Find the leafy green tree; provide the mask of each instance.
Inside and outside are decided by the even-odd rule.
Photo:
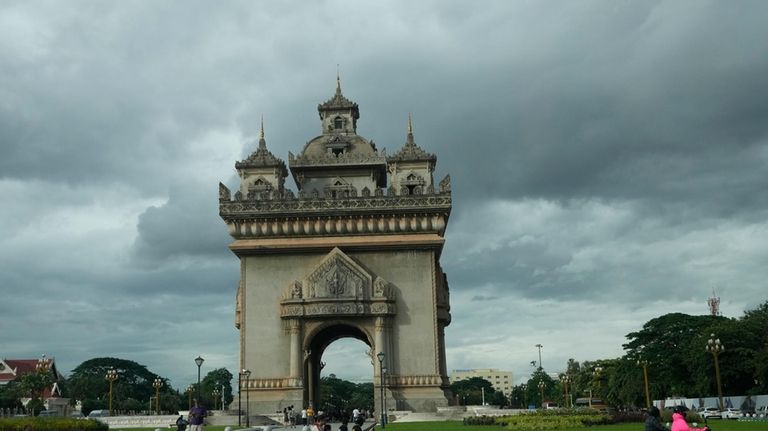
[[[69,395],[72,399],[82,400],[84,415],[94,409],[99,408],[104,409],[108,408],[109,383],[105,378],[107,371],[114,368],[118,375],[118,379],[113,383],[113,410],[130,410],[123,403],[127,399],[139,400],[142,406],[148,406],[150,398],[155,396],[155,389],[152,384],[158,375],[148,370],[145,366],[129,360],[105,357],[87,360],[74,369],[68,381]],[[164,384],[160,390],[161,396],[161,410],[174,411],[181,405],[178,394],[170,385],[167,379],[163,379]]]
[[[21,392],[17,381],[12,381],[4,385],[0,386],[0,409],[8,409],[21,408],[22,406],[20,400],[21,396]]]
[[[359,384],[341,379],[337,378],[335,374],[330,374],[329,376],[320,378],[320,405],[317,407],[338,417],[345,415],[349,415],[354,408],[365,409],[373,409],[374,399],[374,387],[373,383],[365,383]]]
[[[214,408],[216,404],[220,409],[222,405],[227,406],[232,402],[233,398],[232,380],[234,376],[225,368],[219,368],[209,372],[201,381],[201,402],[210,408]],[[213,399],[213,390],[219,390],[219,395],[218,400]]]
[[[692,316],[680,313],[671,313],[649,320],[641,330],[627,335],[629,342],[622,346],[627,352],[626,357],[630,360],[647,360],[649,372],[654,375],[653,396],[658,397],[672,395],[689,394],[695,392],[695,380],[690,371],[692,367],[703,366],[695,363],[701,360],[704,349],[702,338],[716,322],[727,319],[722,317],[712,316]]]
[[[508,402],[503,393],[495,390],[490,382],[480,377],[472,377],[472,378],[461,380],[451,383],[450,388],[452,392],[458,399],[461,404],[466,405],[480,405],[483,400],[483,392],[485,395],[485,402],[489,404],[505,406]]]

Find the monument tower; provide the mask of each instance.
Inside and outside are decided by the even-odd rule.
[[[240,281],[236,297],[236,326],[240,332],[240,368],[252,373],[241,382],[242,400],[248,399],[250,412],[272,413],[288,406],[318,405],[322,352],[334,341],[349,336],[369,345],[377,410],[381,404],[382,381],[388,409],[435,411],[438,406],[446,406],[449,395],[445,358],[444,329],[450,322],[448,285],[440,263],[446,225],[451,211],[450,176],[446,176],[438,185],[432,181],[437,158],[416,144],[409,115],[405,144],[392,156],[356,132],[360,115],[358,105],[343,96],[338,78],[334,97],[318,106],[322,134],[308,141],[297,155],[288,153],[288,166],[267,149],[263,123],[257,149],[249,157],[235,164],[241,184],[233,194],[223,183],[219,185],[219,212],[234,240],[230,247],[240,260]],[[289,169],[296,186],[296,193],[284,186]]]

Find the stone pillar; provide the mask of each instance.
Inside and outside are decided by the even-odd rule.
[[[297,319],[290,319],[288,322],[290,337],[290,365],[289,376],[295,381],[301,378],[301,368],[303,360],[303,353],[301,347],[301,322]]]
[[[307,365],[307,374],[305,377],[305,381],[308,386],[308,394],[309,398],[308,402],[314,407],[312,408],[316,410],[316,400],[314,399],[315,381],[314,383],[315,371],[315,365],[311,355]]]
[[[377,316],[375,320],[375,352],[374,356],[375,368],[377,369],[379,377],[381,374],[381,370],[377,355],[380,351],[385,353],[385,357],[382,365],[386,367],[391,373],[392,371],[388,364],[390,361],[390,355],[393,353],[387,351],[386,336],[386,317],[381,316]]]

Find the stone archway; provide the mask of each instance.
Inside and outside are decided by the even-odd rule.
[[[357,134],[358,105],[343,96],[338,78],[335,96],[318,106],[323,133],[307,142],[299,154],[289,153],[288,165],[269,151],[262,127],[256,150],[245,159],[235,163],[241,185],[234,191],[219,183],[219,212],[234,240],[230,247],[240,260],[240,281],[236,297],[235,325],[240,331],[240,368],[252,374],[241,382],[240,392],[245,392],[251,412],[270,414],[291,405],[304,405],[316,397],[309,385],[317,380],[319,364],[317,353],[337,335],[364,337],[374,356],[384,352],[387,371],[384,379],[389,405],[402,410],[431,411],[448,404],[450,397],[445,358],[444,330],[451,322],[448,283],[439,261],[452,204],[450,176],[436,183],[433,177],[437,158],[416,144],[410,119],[405,144],[392,155],[377,149],[373,142]],[[256,177],[273,185],[263,191],[250,188]],[[374,385],[381,389],[378,361],[374,361]],[[289,169],[297,188],[293,191],[284,186]],[[332,127],[337,116],[345,121],[341,129]]]
[[[361,322],[353,322],[346,320],[335,320],[317,325],[314,330],[307,334],[305,341],[305,357],[303,368],[305,378],[304,387],[304,399],[307,404],[317,405],[317,400],[320,400],[319,386],[322,364],[321,360],[327,347],[335,341],[344,338],[353,338],[363,342],[373,351],[373,338],[369,328],[362,328],[358,326]]]

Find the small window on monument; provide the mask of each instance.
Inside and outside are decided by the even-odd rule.
[[[344,149],[342,148],[335,148],[333,149],[332,150],[333,154],[337,156],[344,153]]]
[[[336,117],[334,120],[334,128],[337,129],[342,129],[343,127],[343,121],[341,117]]]

